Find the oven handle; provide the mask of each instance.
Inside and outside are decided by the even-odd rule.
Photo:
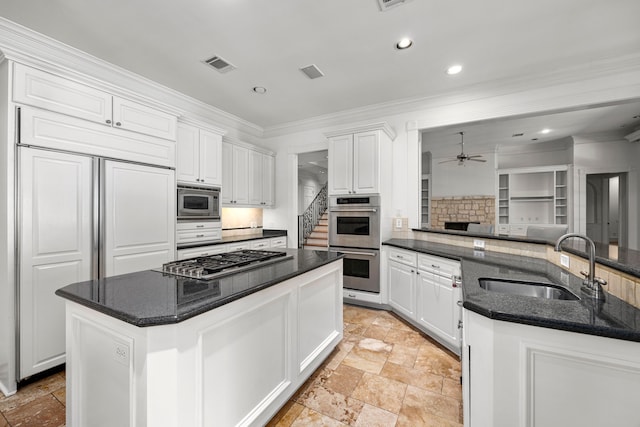
[[[358,252],[353,251],[335,250],[330,250],[330,252],[339,253],[337,252],[352,255],[360,255],[365,256],[376,257],[377,255],[376,253]]]
[[[330,208],[329,210],[332,212],[377,212],[377,208]]]

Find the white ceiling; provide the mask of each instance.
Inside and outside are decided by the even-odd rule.
[[[377,0],[280,0],[276,1],[240,0],[191,0],[184,2],[172,0],[1,0],[0,7],[1,16],[212,105],[266,129],[286,123],[371,105],[431,96],[475,85],[514,78],[529,77],[637,52],[640,41],[640,0],[536,0],[469,0],[447,1],[410,0],[385,12],[379,11]],[[219,55],[236,66],[236,70],[221,75],[200,62],[214,55]],[[311,81],[298,68],[315,63],[326,75]],[[393,47],[402,36],[410,36],[415,43],[409,50],[399,51]],[[463,64],[463,73],[452,77],[443,71],[453,63]],[[255,86],[265,86],[269,92],[258,96],[250,90]]]
[[[493,152],[498,147],[516,148],[525,145],[550,142],[573,136],[589,137],[611,141],[620,140],[640,127],[640,102],[630,102],[593,108],[549,114],[507,119],[490,120],[481,122],[467,123],[427,130],[422,133],[422,151],[430,151],[437,156],[458,154],[461,148],[461,138],[458,132],[464,132],[465,153],[469,154]],[[549,133],[542,133],[542,129],[548,129]],[[513,136],[522,132],[523,136]]]

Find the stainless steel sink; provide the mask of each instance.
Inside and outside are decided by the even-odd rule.
[[[577,300],[580,298],[564,287],[546,283],[530,282],[502,279],[482,278],[479,281],[480,287],[488,291],[502,293],[512,295],[527,296],[547,299],[562,300]]]

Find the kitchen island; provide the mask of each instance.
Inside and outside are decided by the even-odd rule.
[[[334,253],[283,249],[287,256],[284,260],[210,280],[181,278],[156,271],[146,271],[69,285],[55,292],[66,300],[67,354],[67,424],[73,426],[225,426],[265,424],[320,365],[342,338],[342,256]]]

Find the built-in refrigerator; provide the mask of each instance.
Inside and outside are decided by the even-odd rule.
[[[19,380],[65,362],[65,312],[63,299],[54,295],[55,290],[71,283],[154,268],[175,259],[175,220],[176,198],[174,170],[165,168],[59,151],[20,146],[18,152],[18,271],[19,346],[18,344]]]

